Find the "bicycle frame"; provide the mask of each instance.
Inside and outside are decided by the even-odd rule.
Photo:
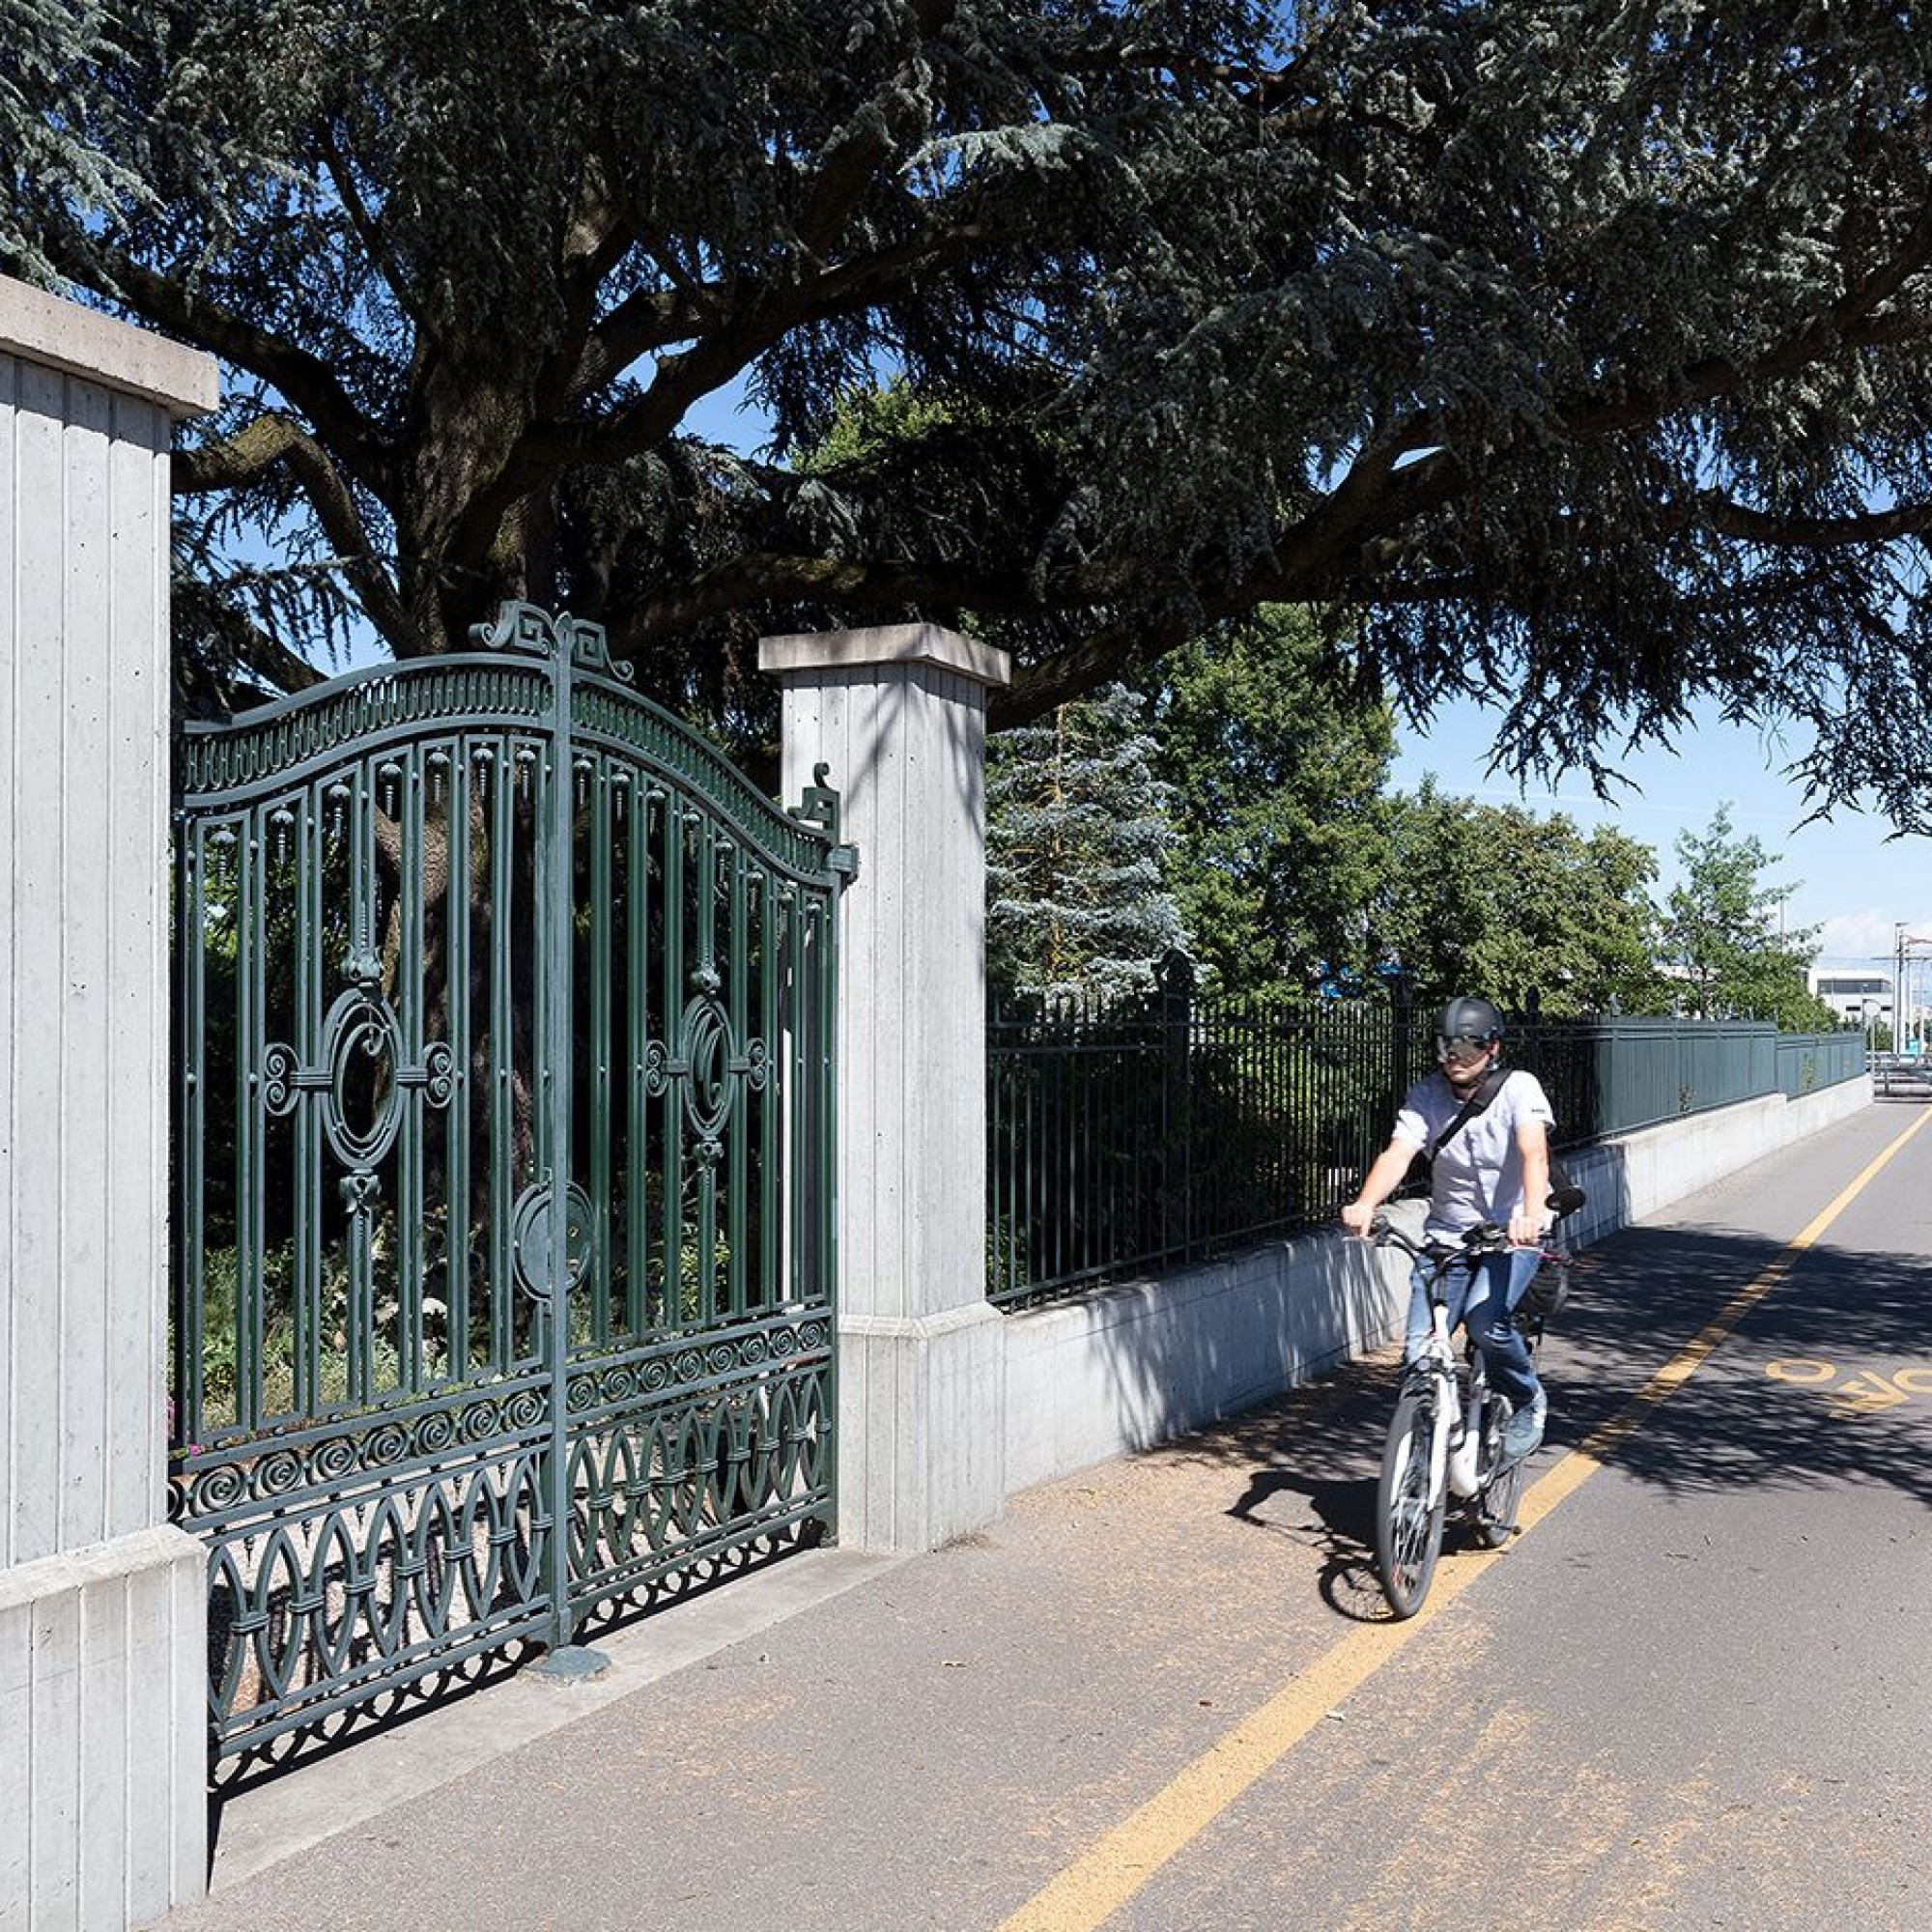
[[[1446,1301],[1435,1293],[1440,1279],[1440,1269],[1429,1284],[1433,1329],[1424,1353],[1415,1367],[1425,1366],[1437,1382],[1437,1396],[1434,1405],[1428,1501],[1432,1509],[1443,1501],[1445,1483],[1465,1494],[1473,1492],[1463,1490],[1453,1482],[1451,1466],[1452,1435],[1460,1437],[1453,1446],[1460,1452],[1472,1439],[1463,1409],[1463,1392],[1448,1323]]]
[[[1401,1247],[1419,1263],[1431,1319],[1430,1333],[1408,1366],[1384,1452],[1377,1513],[1378,1559],[1385,1593],[1397,1616],[1412,1615],[1428,1594],[1451,1495],[1470,1506],[1470,1529],[1484,1548],[1498,1548],[1515,1531],[1515,1502],[1521,1486],[1520,1463],[1499,1459],[1498,1433],[1510,1410],[1501,1397],[1491,1394],[1483,1352],[1471,1337],[1466,1351],[1466,1379],[1452,1336],[1448,1284],[1453,1268],[1515,1251],[1499,1227],[1474,1229],[1459,1248],[1417,1242],[1378,1217],[1374,1231],[1378,1243]],[[1545,1258],[1565,1265],[1569,1257],[1544,1249]]]
[[[1450,1264],[1444,1261],[1429,1282],[1432,1334],[1411,1371],[1425,1368],[1438,1382],[1431,1452],[1429,1501],[1432,1507],[1443,1497],[1444,1490],[1462,1500],[1477,1495],[1482,1405],[1488,1392],[1487,1374],[1479,1350],[1470,1342],[1463,1351],[1469,1370],[1465,1380],[1450,1330],[1446,1298],[1437,1291]]]

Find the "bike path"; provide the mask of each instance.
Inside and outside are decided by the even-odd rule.
[[[1919,1112],[1900,1103],[1875,1107],[1603,1245],[1545,1355],[1555,1406],[1531,1501],[1767,1268],[1785,1268],[1691,1373],[1499,1558],[1445,1551],[1429,1612],[1399,1632],[1382,1622],[1367,1553],[1379,1431],[1393,1394],[1393,1360],[1359,1365],[1195,1438],[1029,1492],[985,1534],[930,1556],[884,1567],[830,1552],[811,1574],[848,1578],[838,1592],[706,1650],[631,1691],[383,1808],[170,1918],[171,1932],[288,1926],[821,1928],[1378,1926],[1607,1928],[1821,1923],[1932,1928],[1919,1733],[1932,1700],[1919,1627],[1932,1600],[1932,1402],[1912,1371],[1932,1364],[1932,1126],[1910,1142],[1802,1255],[1787,1246]],[[666,1646],[749,1585],[617,1636],[608,1648]],[[368,1782],[382,1761],[367,1745],[301,1774],[320,1808],[328,1779]],[[1110,1845],[1113,1891],[1065,1889]],[[516,1684],[470,1700],[473,1708],[565,1695]]]
[[[1600,1445],[1588,1481],[1568,1487],[1564,1461],[1540,1457],[1543,1516],[1490,1575],[1106,1922],[1119,1930],[1282,1923],[1349,1927],[1491,1927],[1503,1918],[1559,1928],[1932,1926],[1932,1790],[1923,1751],[1932,1659],[1921,1633],[1932,1591],[1932,1128],[1899,1150],[1807,1248],[1787,1246],[1853,1163],[1908,1122],[1897,1109],[1877,1109],[1825,1144],[1792,1151],[1611,1245],[1585,1300],[1548,1350],[1557,1452]],[[1699,1356],[1614,1444],[1604,1439],[1646,1390],[1630,1384],[1651,1355],[1633,1346],[1641,1328]]]

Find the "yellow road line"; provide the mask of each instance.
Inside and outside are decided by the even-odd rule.
[[[999,1932],[1094,1932],[1190,1841],[1293,1748],[1316,1724],[1450,1606],[1506,1552],[1460,1556],[1451,1570],[1439,1570],[1424,1607],[1406,1622],[1360,1625],[1229,1732],[1002,1923]],[[1916,1133],[1932,1121],[1929,1109],[1878,1154],[1806,1227],[1614,1416],[1536,1483],[1523,1499],[1520,1521],[1524,1534],[1581,1486],[1646,1416],[1674,1393],[1785,1274],[1795,1257],[1813,1244]]]

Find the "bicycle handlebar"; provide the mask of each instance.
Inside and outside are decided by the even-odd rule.
[[[1539,1252],[1548,1260],[1562,1260],[1567,1258],[1539,1244],[1519,1250],[1502,1226],[1490,1222],[1480,1223],[1464,1232],[1459,1243],[1413,1240],[1379,1210],[1371,1222],[1370,1236],[1378,1246],[1394,1245],[1417,1259],[1438,1264],[1499,1253]]]

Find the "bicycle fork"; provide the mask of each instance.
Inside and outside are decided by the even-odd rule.
[[[1464,1409],[1451,1442],[1447,1470],[1447,1480],[1451,1492],[1460,1498],[1468,1498],[1477,1494],[1480,1488],[1480,1469],[1482,1439],[1482,1389],[1473,1379]]]
[[[1433,1307],[1434,1331],[1431,1346],[1431,1362],[1437,1387],[1432,1421],[1429,1495],[1432,1510],[1441,1500],[1445,1482],[1459,1495],[1473,1493],[1473,1446],[1471,1435],[1458,1412],[1457,1385],[1445,1309],[1439,1302]],[[1469,1489],[1461,1487],[1466,1478]]]

